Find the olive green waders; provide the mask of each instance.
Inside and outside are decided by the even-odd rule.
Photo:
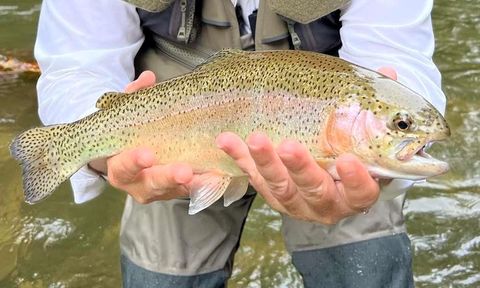
[[[334,11],[349,1],[318,1],[306,0],[298,1],[276,0],[261,1],[255,15],[254,29],[255,39],[248,35],[241,35],[235,9],[230,0],[166,0],[160,1],[130,0],[137,8],[146,36],[146,41],[136,60],[137,71],[152,70],[160,81],[188,72],[213,52],[223,48],[254,49],[259,50],[292,48],[316,51],[336,55],[341,45],[339,11]],[[187,215],[189,199],[160,201],[145,205],[137,203],[129,196],[122,219],[121,236],[122,268],[125,287],[224,287],[232,269],[234,253],[237,249],[245,220],[256,193],[251,188],[242,199],[225,208],[222,200],[193,216]],[[307,287],[412,287],[410,242],[406,236],[402,211],[404,196],[392,200],[378,201],[367,214],[347,218],[336,225],[328,226],[301,221],[284,216],[282,230],[287,248],[292,255],[294,264],[301,274]]]

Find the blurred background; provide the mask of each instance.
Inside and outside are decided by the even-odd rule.
[[[477,98],[480,94],[480,0],[436,0],[433,14],[433,20],[437,42],[435,60],[443,75],[443,87],[448,99],[447,118],[453,133],[448,143],[436,143],[430,153],[451,163],[451,172],[418,186],[409,192],[405,210],[414,252],[414,272],[417,287],[480,287],[480,102]],[[123,193],[110,189],[96,200],[80,205],[74,205],[68,184],[64,186],[46,201],[32,207],[24,203],[21,185],[21,171],[9,155],[8,146],[14,135],[39,123],[36,111],[35,85],[37,77],[35,73],[0,73],[0,287],[120,287],[118,233],[124,198]],[[231,287],[301,287],[301,279],[291,264],[280,236],[281,219],[258,198],[249,216],[235,264]],[[26,62],[33,61],[33,48],[41,0],[0,0],[0,55],[12,56]]]

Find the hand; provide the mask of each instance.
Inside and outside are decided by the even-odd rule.
[[[272,208],[297,219],[318,222],[325,224],[333,224],[344,218],[368,209],[377,199],[379,195],[379,185],[368,173],[366,169],[354,155],[343,155],[337,159],[337,171],[342,181],[336,181],[316,163],[306,148],[296,141],[290,140],[285,141],[275,149],[265,134],[253,133],[245,142],[233,133],[226,132],[217,137],[217,146],[232,157],[243,171],[249,175],[250,182]]]
[[[336,181],[316,163],[305,146],[295,141],[289,140],[282,143],[275,149],[269,139],[264,134],[254,133],[244,142],[235,134],[227,132],[217,137],[216,142],[219,147],[234,159],[241,169],[249,175],[251,183],[273,209],[298,219],[317,222],[325,224],[334,224],[346,217],[365,211],[375,203],[378,198],[380,189],[378,183],[371,177],[363,164],[353,155],[342,155],[337,160],[336,168],[341,180]],[[392,68],[384,67],[379,69],[379,72],[391,78],[396,79],[396,72]]]
[[[89,165],[94,169],[108,175],[108,180],[111,185],[121,190],[125,191],[130,195],[138,202],[144,204],[159,200],[166,200],[181,197],[189,196],[189,185],[194,177],[192,169],[189,165],[179,163],[164,165],[157,165],[153,151],[146,148],[138,148],[136,149],[124,151],[107,159],[98,159],[90,162]],[[137,79],[126,86],[125,92],[130,93],[151,86],[155,84],[155,75],[150,71],[145,71]]]
[[[397,74],[394,68],[385,66],[378,69],[378,72],[394,80],[397,80]]]

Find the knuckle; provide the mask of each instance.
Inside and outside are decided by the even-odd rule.
[[[253,170],[249,171],[243,171],[248,175],[250,183],[252,183],[253,186],[261,186],[264,182],[265,181],[263,177],[256,170]]]
[[[320,199],[324,200],[323,197],[326,194],[323,192],[329,188],[328,185],[325,185],[326,183],[322,181],[313,185],[307,186],[302,187],[300,190],[305,198],[310,200],[311,199]]]
[[[272,194],[279,200],[285,202],[287,202],[293,198],[295,194],[292,189],[288,189],[289,185],[289,183],[287,179],[285,179],[285,180],[273,182],[268,182],[268,186]]]
[[[122,186],[123,180],[122,175],[124,175],[124,174],[118,165],[109,165],[108,168],[107,172],[108,178],[109,183],[113,186],[119,188]]]
[[[144,179],[144,183],[145,187],[146,190],[157,191],[161,189],[161,185],[159,184],[157,179],[155,178],[157,177],[149,177],[146,179]]]
[[[115,172],[109,171],[108,174],[108,181],[110,185],[116,188],[121,188],[121,186],[120,182],[117,177]]]

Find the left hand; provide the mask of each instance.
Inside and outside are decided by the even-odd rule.
[[[235,134],[226,132],[219,135],[216,140],[217,146],[233,158],[239,167],[249,175],[251,183],[273,209],[298,219],[317,222],[325,224],[334,224],[346,217],[365,211],[375,203],[378,198],[380,189],[376,180],[371,177],[363,164],[353,155],[348,154],[340,156],[337,160],[337,171],[342,181],[336,181],[324,170],[317,164],[305,146],[296,141],[290,140],[283,142],[275,149],[272,143],[265,135],[257,133],[252,134],[245,142]],[[377,71],[391,78],[396,80],[396,72],[392,68],[384,67]]]
[[[318,222],[325,224],[334,224],[346,217],[356,214],[369,208],[377,199],[379,195],[379,185],[370,175],[361,162],[353,155],[343,155],[337,159],[337,171],[342,181],[335,181],[328,172],[321,168],[315,161],[305,146],[293,140],[288,140],[279,145],[276,150],[266,135],[254,133],[244,142],[236,135],[228,131],[217,136],[217,145],[234,159],[238,166],[249,175],[250,183],[273,209],[297,219]]]

